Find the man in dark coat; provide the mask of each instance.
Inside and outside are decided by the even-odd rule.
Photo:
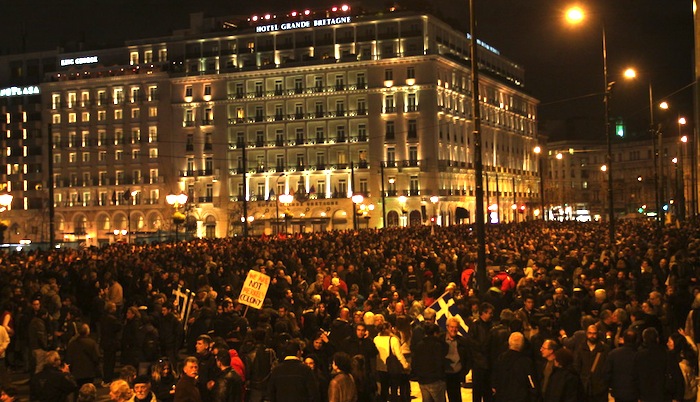
[[[631,402],[639,400],[639,385],[635,366],[636,354],[637,333],[633,330],[626,330],[623,336],[624,345],[613,350],[609,353],[606,366],[606,377],[609,383],[611,390],[611,394],[615,399],[616,402]]]
[[[29,371],[30,375],[40,372],[43,368],[43,363],[45,359],[45,354],[48,349],[49,343],[49,331],[48,333],[46,322],[49,318],[48,311],[40,307],[34,314],[29,323],[28,330],[28,345],[30,350],[29,367]]]
[[[166,302],[161,308],[161,316],[158,323],[158,333],[160,338],[162,354],[167,357],[173,362],[178,361],[177,356],[177,352],[182,343],[183,337],[183,327],[181,321],[174,313],[174,309],[172,303]]]
[[[217,365],[220,371],[218,376],[214,381],[214,385],[211,391],[211,402],[243,402],[243,381],[237,372],[231,368],[231,356],[228,350],[222,349],[218,351],[215,358]]]
[[[684,392],[684,380],[678,363],[673,360],[670,355],[658,341],[658,331],[652,327],[644,330],[642,334],[643,345],[638,352],[634,361],[634,365],[639,382],[639,400],[643,402],[659,402],[675,400],[679,401],[683,400]]]
[[[367,329],[365,323],[359,323],[355,325],[355,332],[344,340],[341,344],[339,350],[344,352],[351,356],[360,355],[364,357],[366,366],[365,369],[365,373],[369,375],[370,373],[370,362],[374,361],[378,353],[376,346],[373,341],[368,335]]]
[[[196,380],[198,373],[198,361],[196,357],[190,356],[184,360],[184,364],[180,378],[175,388],[174,402],[203,402],[197,385]]]
[[[350,312],[348,308],[344,307],[340,309],[338,318],[337,318],[331,323],[331,327],[328,336],[329,340],[332,344],[337,345],[341,343],[345,339],[353,333],[353,329],[350,323]]]
[[[196,356],[199,364],[198,371],[198,386],[200,390],[200,394],[204,400],[210,399],[209,396],[210,386],[209,382],[214,380],[218,373],[217,362],[216,364],[215,356],[211,353],[212,339],[207,335],[200,335],[197,339],[195,344]]]
[[[78,389],[76,382],[70,372],[69,366],[62,363],[58,352],[54,351],[50,351],[45,354],[45,364],[42,370],[31,378],[30,387],[31,400],[39,402],[63,402],[67,401],[68,396]]]
[[[579,402],[579,396],[582,392],[580,382],[578,376],[573,370],[571,366],[573,361],[573,355],[567,348],[559,348],[554,354],[554,367],[550,376],[546,387],[544,390],[542,402]]]
[[[320,401],[319,386],[315,378],[313,371],[301,362],[302,349],[299,343],[292,340],[285,345],[284,349],[285,359],[272,369],[269,384],[269,390],[270,402],[316,402]]]
[[[108,301],[105,305],[105,310],[103,315],[100,320],[100,344],[104,358],[103,365],[103,377],[104,382],[111,382],[114,376],[114,368],[116,364],[116,354],[119,347],[121,336],[122,325],[116,315],[117,307],[115,303]]]
[[[536,379],[535,368],[531,358],[526,355],[522,352],[525,341],[523,334],[519,332],[515,332],[510,335],[508,341],[509,349],[500,355],[494,364],[492,372],[491,382],[493,389],[495,402],[525,402],[536,401],[538,396],[537,387],[535,383]]]
[[[100,352],[96,341],[90,337],[90,330],[89,325],[85,323],[81,323],[78,327],[78,337],[70,341],[67,347],[65,360],[71,367],[71,371],[76,380],[78,387],[86,383],[93,383],[95,379],[101,375],[100,368]]]
[[[607,345],[599,340],[598,328],[594,325],[589,325],[586,329],[586,341],[579,346],[574,353],[574,369],[580,377],[586,402],[608,402],[608,383],[605,374],[605,367],[609,349]]]
[[[494,307],[488,303],[482,303],[479,308],[479,318],[470,325],[468,336],[469,346],[469,351],[473,360],[472,380],[473,384],[473,402],[489,402],[493,400],[490,380],[491,376],[490,373],[491,365],[488,352],[491,323],[494,311]],[[448,395],[449,393],[449,384],[448,386]]]
[[[423,338],[412,350],[412,371],[419,385],[422,397],[425,400],[445,401],[446,385],[445,379],[446,361],[435,356],[446,356],[448,351],[446,343],[439,336],[440,327],[434,323],[428,323],[423,326],[425,333]]]

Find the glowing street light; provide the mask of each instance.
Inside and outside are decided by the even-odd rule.
[[[538,165],[540,184],[539,182],[540,200],[540,209],[542,212],[542,219],[544,220],[546,216],[544,208],[545,203],[544,186],[544,176],[543,167],[542,148],[536,145],[533,151],[537,155],[538,161]]]
[[[166,197],[166,202],[173,207],[175,211],[172,216],[173,222],[175,225],[175,241],[178,242],[179,230],[180,225],[185,222],[185,215],[179,211],[179,208],[183,206],[187,203],[188,199],[188,195],[183,192],[179,194],[168,194]]]
[[[602,40],[603,76],[604,92],[604,119],[605,135],[607,146],[606,162],[608,177],[608,196],[609,244],[610,248],[614,246],[615,232],[613,187],[612,164],[612,148],[610,128],[610,101],[611,89],[615,82],[608,82],[607,46],[605,24],[601,20]],[[584,10],[577,6],[568,9],[566,13],[566,20],[573,25],[578,25],[584,20],[585,16]]]

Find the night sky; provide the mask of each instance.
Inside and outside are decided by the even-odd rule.
[[[652,82],[655,100],[667,96],[673,110],[656,118],[670,126],[679,114],[690,116],[692,105],[692,88],[681,89],[693,82],[693,28],[691,0],[595,0],[578,2],[593,13],[583,25],[573,29],[563,22],[563,12],[571,2],[560,0],[475,0],[477,5],[477,37],[498,49],[507,57],[526,68],[526,91],[541,101],[539,112],[544,132],[556,137],[564,135],[552,121],[578,118],[593,122],[585,136],[602,139],[602,20],[607,31],[609,80],[618,82],[612,94],[611,115],[624,118],[632,132],[643,133],[648,124],[648,83]],[[55,49],[58,45],[67,48],[84,41],[87,49],[118,46],[128,39],[166,35],[173,30],[187,27],[190,12],[203,11],[209,15],[239,15],[290,10],[289,3],[278,0],[236,1],[208,0],[34,0],[30,1],[3,1],[0,29],[0,54],[17,53],[25,49],[29,51]],[[468,25],[468,1],[428,1],[409,0],[424,7],[434,7],[433,13],[466,30]],[[633,82],[623,82],[619,74],[627,65],[638,69],[639,78]],[[311,1],[293,4],[299,9],[306,7],[319,8],[339,3]],[[378,4],[361,0],[350,5]]]

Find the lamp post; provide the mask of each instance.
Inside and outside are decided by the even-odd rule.
[[[604,121],[606,144],[607,149],[606,158],[608,186],[607,192],[608,204],[609,244],[611,248],[614,246],[615,233],[614,210],[614,206],[612,156],[612,141],[610,133],[610,120],[609,116],[610,110],[610,97],[612,88],[615,82],[608,82],[607,49],[605,23],[601,23],[602,33],[602,48],[604,96],[603,98],[604,104]],[[566,14],[566,19],[572,24],[579,24],[584,18],[584,13],[582,9],[578,7],[571,7]]]
[[[280,219],[279,211],[280,195],[276,195],[275,198],[276,203],[275,204],[276,208],[275,225],[275,234],[277,235],[279,232],[279,217]],[[280,179],[286,175],[285,171],[278,176],[278,177],[275,184],[276,188],[276,190],[279,190],[279,183]]]
[[[375,208],[374,204],[369,204],[361,203],[360,205],[359,203],[358,220],[362,217],[365,221],[365,228],[368,229],[369,227],[370,214]]]
[[[288,231],[288,227],[287,225],[288,217],[288,205],[292,203],[294,199],[294,196],[288,193],[286,193],[278,196],[280,202],[281,202],[286,205],[285,206],[285,214],[284,218],[285,224],[285,235]]]
[[[430,197],[430,200],[432,204],[433,210],[433,220],[431,226],[431,233],[434,233],[434,229],[437,224],[437,212],[436,205],[439,201],[439,196],[435,195],[434,195]]]
[[[543,160],[541,155],[542,149],[540,146],[536,146],[534,149],[535,154],[537,155],[538,163],[539,176],[540,180],[539,186],[540,198],[540,206],[542,219],[546,221],[546,216],[544,208],[545,204],[544,184]]]
[[[659,192],[660,208],[658,212],[659,213],[660,225],[662,228],[665,224],[665,214],[667,206],[666,202],[665,189],[667,180],[665,174],[666,167],[663,161],[663,154],[661,153],[663,150],[663,133],[659,128],[658,133],[657,153],[659,153],[658,167],[659,171]],[[661,102],[659,106],[662,110],[668,110],[670,105],[666,102]]]
[[[353,228],[354,230],[358,230],[358,218],[357,209],[360,203],[361,204],[364,200],[364,196],[361,194],[353,194],[351,198],[352,201],[354,205],[353,208]]]
[[[404,221],[404,226],[408,226],[407,217],[407,209],[406,207],[407,197],[403,195],[402,195],[398,197],[398,201],[399,201],[403,219]]]
[[[138,194],[139,190],[134,190],[132,191],[127,189],[128,192],[126,202],[127,200],[127,243],[130,243],[131,237],[131,230],[132,232],[131,223],[131,215],[130,211],[131,207],[132,206],[134,201],[134,197]]]
[[[179,212],[179,208],[187,203],[188,199],[188,195],[183,192],[179,194],[168,194],[166,197],[166,202],[173,207],[175,211],[173,214],[173,222],[175,225],[175,241],[178,242],[179,231],[179,227],[185,220],[185,215]]]
[[[472,86],[471,100],[473,125],[474,143],[475,200],[476,220],[477,252],[477,266],[475,275],[478,292],[483,295],[487,292],[489,285],[487,273],[486,260],[485,219],[483,171],[481,127],[481,115],[479,83],[479,75],[478,38],[476,30],[477,24],[475,12],[475,4],[476,0],[469,0],[470,34],[471,32],[470,45],[470,67]]]
[[[679,219],[684,222],[686,215],[686,208],[685,185],[685,181],[684,166],[685,162],[684,157],[685,150],[684,149],[688,141],[688,137],[684,135],[680,138],[681,143],[679,148],[679,161],[680,187],[680,196],[678,201],[680,204],[680,210]],[[686,121],[684,117],[679,120],[679,129],[681,124],[685,124]],[[680,123],[682,119],[683,123]]]
[[[681,213],[682,202],[682,198],[680,194],[679,173],[679,157],[674,157],[671,161],[674,165],[674,196],[673,201],[674,207],[676,214],[676,219],[680,219]]]
[[[653,91],[651,82],[649,84],[649,98],[650,120],[650,130],[652,138],[654,164],[653,168],[654,180],[654,188],[655,200],[656,218],[659,229],[663,226],[663,213],[661,209],[661,204],[659,172],[659,144],[661,136],[661,131],[655,127],[654,117]],[[667,104],[663,103],[667,106]]]

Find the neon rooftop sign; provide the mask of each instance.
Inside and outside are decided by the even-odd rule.
[[[72,58],[62,59],[60,60],[60,64],[62,67],[65,66],[77,65],[88,64],[98,63],[98,56],[87,56],[85,57]]]
[[[255,26],[255,32],[259,33],[281,31],[306,28],[334,25],[347,24],[352,22],[352,18],[349,16],[341,16],[343,17],[327,18],[280,23]]]
[[[19,96],[36,95],[40,93],[40,90],[38,86],[17,87],[13,86],[8,88],[0,89],[0,97],[10,97]]]

